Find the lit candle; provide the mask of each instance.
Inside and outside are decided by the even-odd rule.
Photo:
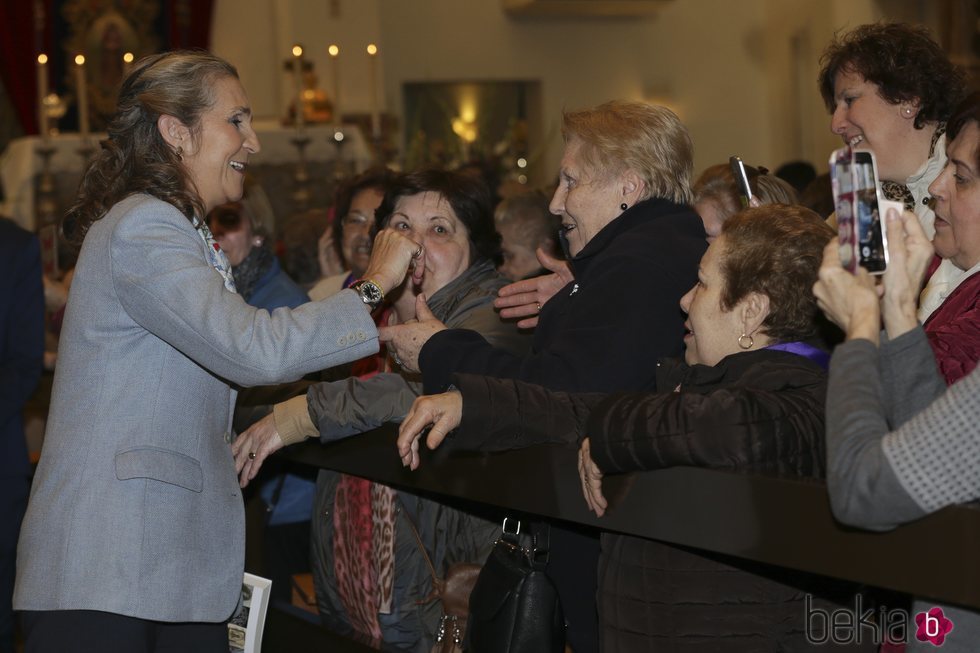
[[[135,59],[134,53],[130,52],[126,52],[123,56],[123,78],[128,77],[132,69],[132,65]]]
[[[294,124],[298,132],[303,132],[305,123],[304,109],[303,76],[302,66],[303,62],[303,48],[298,44],[293,46],[292,51],[294,58],[293,63],[293,67],[296,97],[296,102],[295,119]]]
[[[379,140],[381,135],[380,124],[380,118],[378,100],[377,60],[378,50],[377,46],[373,43],[367,45],[367,52],[369,56],[369,80],[371,92],[371,113],[372,135],[374,140]]]
[[[42,53],[37,56],[37,93],[38,127],[39,133],[43,138],[47,138],[48,132],[47,114],[45,109],[44,100],[47,94],[48,88],[48,73],[47,68],[48,58],[46,54]]]
[[[338,62],[340,50],[337,45],[331,44],[328,48],[328,54],[330,55],[331,61],[333,88],[333,121],[335,129],[340,128],[340,99],[339,90],[340,86],[339,79],[339,64]]]
[[[77,98],[79,122],[79,132],[84,137],[88,136],[89,132],[89,120],[87,96],[87,83],[84,66],[85,62],[85,56],[81,54],[75,56],[76,72]]]

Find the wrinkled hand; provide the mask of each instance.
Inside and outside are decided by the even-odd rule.
[[[496,308],[501,309],[500,314],[502,318],[523,318],[516,324],[522,328],[531,328],[536,326],[541,308],[552,296],[574,279],[570,266],[566,261],[552,257],[539,247],[535,252],[538,260],[544,268],[551,270],[553,273],[515,282],[501,288],[498,292],[498,298],[493,302]]]
[[[582,442],[578,455],[578,470],[585,500],[589,508],[599,517],[603,516],[608,505],[607,501],[602,492],[602,483],[603,473],[592,459],[590,452],[590,438],[585,438]]]
[[[417,398],[399,428],[397,443],[398,452],[404,466],[409,466],[413,471],[419,467],[419,441],[425,429],[431,425],[426,441],[427,447],[431,450],[437,448],[451,431],[459,426],[462,415],[462,397],[458,389],[445,393]]]
[[[934,255],[934,249],[914,213],[907,211],[900,214],[894,210],[889,210],[886,215],[886,222],[889,262],[882,279],[884,290],[882,300],[882,315],[889,338],[893,339],[910,330],[919,323],[916,316],[919,296],[925,272]]]
[[[416,318],[399,325],[379,327],[379,340],[385,344],[397,364],[404,370],[415,373],[420,371],[418,360],[421,349],[432,335],[447,328],[429,309],[424,295],[419,295],[416,300]]]
[[[880,321],[878,294],[874,280],[865,269],[859,268],[857,274],[852,274],[841,266],[838,239],[834,238],[824,249],[823,259],[813,291],[819,306],[828,318],[844,330],[848,339],[866,338],[877,344]]]
[[[232,445],[232,451],[235,461],[236,471],[239,475],[240,488],[245,488],[256,475],[267,457],[283,447],[283,443],[276,428],[273,414],[269,414],[254,424],[236,438]],[[255,453],[254,458],[249,457],[251,453]]]
[[[421,283],[424,274],[426,255],[424,247],[420,244],[413,241],[403,234],[391,228],[380,230],[374,241],[370,259],[363,278],[370,279],[379,284],[386,295],[404,281],[409,272],[413,283],[417,285]]]
[[[339,274],[344,271],[344,266],[340,256],[334,243],[333,230],[329,225],[318,240],[317,254],[321,277],[327,277]]]

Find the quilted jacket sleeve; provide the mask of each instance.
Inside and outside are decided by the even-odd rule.
[[[755,472],[800,474],[817,477],[823,473],[824,400],[826,389],[826,376],[813,366],[794,366],[790,375],[784,367],[761,363],[734,383],[705,393],[684,391],[652,394],[622,394],[610,396],[592,409],[585,433],[591,440],[593,460],[606,472],[625,472],[679,466],[694,466]]]

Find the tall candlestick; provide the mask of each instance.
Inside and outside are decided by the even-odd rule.
[[[331,44],[328,48],[328,53],[331,59],[333,90],[333,122],[335,130],[340,128],[340,97],[339,58],[340,49],[336,44]]]
[[[76,74],[77,98],[79,122],[79,132],[84,137],[88,136],[89,132],[89,119],[87,95],[87,81],[84,68],[85,60],[84,55],[80,54],[74,58],[76,66]]]
[[[381,136],[380,123],[380,117],[378,101],[378,92],[377,65],[376,61],[378,53],[378,49],[376,45],[372,43],[367,45],[367,52],[369,56],[369,79],[370,87],[372,136],[375,141],[379,140]]]
[[[294,124],[298,132],[303,133],[305,124],[304,107],[303,60],[303,48],[299,45],[294,45],[292,49],[292,53],[294,57],[293,64],[296,98],[296,107]]]
[[[42,53],[37,56],[37,99],[38,125],[39,133],[43,138],[47,138],[48,132],[47,112],[44,104],[44,100],[48,91],[48,72],[47,68],[48,58],[46,54]]]

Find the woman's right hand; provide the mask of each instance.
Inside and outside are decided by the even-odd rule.
[[[436,395],[417,397],[406,417],[400,426],[397,442],[398,452],[404,466],[409,466],[413,471],[419,467],[419,442],[425,429],[431,426],[425,442],[429,449],[436,449],[451,431],[459,426],[462,416],[462,397],[458,389]]]
[[[425,265],[425,251],[422,245],[413,241],[403,234],[389,228],[380,231],[374,241],[370,259],[363,277],[371,280],[378,284],[386,294],[403,282],[410,270],[413,283],[417,285],[421,283]]]
[[[824,249],[823,259],[813,291],[819,307],[828,318],[844,330],[848,339],[865,338],[877,344],[880,325],[880,317],[878,295],[874,280],[865,269],[859,268],[855,275],[843,268],[840,259],[838,238],[834,238]]]
[[[500,314],[503,318],[523,318],[516,325],[521,328],[531,328],[536,326],[541,308],[552,296],[574,279],[570,266],[566,261],[552,257],[539,247],[535,253],[543,268],[550,269],[553,273],[515,282],[501,288],[498,292],[498,297],[494,302],[495,307],[501,309]]]
[[[926,269],[935,255],[932,243],[926,236],[916,215],[908,211],[901,213],[890,209],[886,215],[886,223],[889,259],[888,265],[882,278],[884,290],[882,300],[882,314],[886,331],[890,339],[894,339],[917,326],[918,299]]]

